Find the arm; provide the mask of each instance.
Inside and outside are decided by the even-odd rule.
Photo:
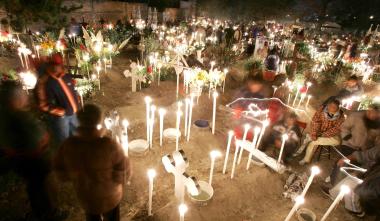
[[[131,174],[131,168],[129,159],[125,156],[125,154],[123,150],[120,146],[119,144],[114,143],[116,149],[114,153],[113,172],[113,178],[114,182],[119,183],[123,183],[130,178]]]
[[[380,146],[377,146],[370,149],[362,151],[357,151],[352,154],[350,160],[354,160],[361,164],[363,164],[367,162],[380,162]]]
[[[39,109],[44,112],[57,116],[64,116],[65,112],[63,108],[56,107],[53,105],[54,101],[54,92],[49,88],[48,81],[48,76],[43,76],[38,82],[36,88],[36,94],[38,102]]]
[[[320,133],[321,121],[321,109],[319,109],[314,115],[311,122],[311,131],[310,135],[313,140],[314,140],[318,137]]]

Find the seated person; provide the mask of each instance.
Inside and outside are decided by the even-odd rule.
[[[344,115],[340,107],[340,102],[335,99],[330,99],[326,105],[322,105],[313,116],[311,124],[311,133],[306,136],[308,136],[304,141],[303,145],[302,145],[297,153],[299,154],[306,146],[306,152],[305,157],[298,163],[301,165],[308,163],[310,163],[317,148],[320,145],[336,146],[340,144],[339,134],[341,125],[344,121]]]
[[[239,92],[235,95],[234,100],[241,98],[253,98],[262,99],[265,97],[264,92],[265,83],[261,76],[259,75],[249,75],[247,81],[246,86],[239,90]],[[246,110],[248,106],[248,105],[252,103],[252,100],[241,100],[243,101],[238,101],[232,104],[230,108]]]
[[[345,99],[347,99],[354,96],[361,96],[364,92],[363,88],[358,77],[354,75],[350,77],[349,77],[345,83],[345,85],[343,89],[341,89],[335,97],[339,100],[341,101]]]
[[[301,130],[297,123],[297,116],[295,113],[291,113],[283,120],[275,124],[270,131],[266,131],[268,135],[263,139],[263,145],[260,145],[264,151],[268,146],[273,146],[276,148],[276,152],[279,154],[282,143],[282,135],[287,134],[289,139],[285,143],[281,161],[287,162],[288,160],[296,150],[299,145],[301,136]]]
[[[340,186],[344,184],[350,187],[354,191],[349,194],[345,197],[345,208],[351,212],[358,215],[363,216],[364,211],[370,214],[380,216],[379,212],[375,214],[378,210],[378,206],[380,202],[380,154],[380,145],[379,145],[370,149],[362,151],[356,151],[352,154],[347,157],[350,162],[368,170],[363,174],[358,174],[358,177],[363,180],[362,184],[353,178],[348,176],[343,179],[339,182],[337,182],[331,185],[322,185],[321,188],[324,194],[326,194],[330,197],[334,198],[338,195]],[[347,166],[345,162],[346,159],[343,158],[338,161],[337,166],[340,168],[344,166]]]
[[[280,59],[278,55],[277,50],[278,49],[274,48],[270,50],[267,57],[266,58],[264,64],[265,62],[265,69],[269,71],[277,72],[279,65]]]

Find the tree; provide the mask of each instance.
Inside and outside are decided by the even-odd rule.
[[[63,4],[65,0],[0,0],[0,7],[4,9],[7,13],[11,25],[14,30],[19,31],[23,31],[26,27],[34,22],[42,22],[46,24],[47,28],[51,28],[58,29],[66,23],[66,19],[65,14],[82,7],[81,5],[73,5],[67,6]]]

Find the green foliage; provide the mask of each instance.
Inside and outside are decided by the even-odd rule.
[[[121,28],[113,29],[107,29],[103,31],[103,35],[106,40],[112,44],[120,44],[126,39],[127,39],[132,36],[134,31],[133,29],[129,29],[125,27]]]
[[[0,81],[18,81],[19,79],[19,77],[16,71],[12,69],[10,70],[6,73],[0,73]]]
[[[148,35],[150,36],[144,37],[143,42],[143,43],[145,47],[145,52],[146,54],[150,54],[161,50],[162,48],[162,46],[156,37],[152,35]]]
[[[176,76],[175,69],[171,67],[167,67],[165,66],[161,68],[160,79],[161,81],[172,80],[176,80]]]
[[[310,57],[310,49],[307,43],[303,42],[298,42],[300,43],[297,43],[295,47],[300,54],[306,57]]]
[[[0,0],[0,8],[5,9],[9,16],[11,26],[17,31],[23,31],[30,23],[42,21],[47,25],[47,29],[54,29],[62,27],[66,24],[66,19],[64,14],[72,11],[82,7],[81,5],[74,5],[68,6],[63,6],[64,0]]]
[[[250,72],[256,70],[261,69],[263,65],[263,62],[259,60],[249,59],[244,62],[244,70]]]

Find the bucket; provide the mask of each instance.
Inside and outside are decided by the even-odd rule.
[[[141,139],[137,139],[132,141],[128,144],[129,154],[136,156],[144,156],[146,152],[147,152],[149,148],[149,143],[145,140]]]
[[[211,199],[212,199],[214,192],[213,187],[207,182],[203,181],[199,181],[198,183],[200,188],[200,194],[199,194],[195,196],[189,194],[189,196],[192,202],[200,206],[206,206]]]
[[[170,142],[174,142],[176,141],[177,133],[180,139],[181,136],[181,131],[177,131],[177,129],[175,128],[168,128],[163,131],[163,137],[167,139]]]
[[[209,130],[210,128],[210,126],[209,121],[200,119],[198,120],[196,120],[193,125],[194,125],[194,127],[198,130]]]
[[[316,217],[315,213],[310,210],[305,208],[302,208],[297,211],[297,219],[300,221],[316,221]]]

